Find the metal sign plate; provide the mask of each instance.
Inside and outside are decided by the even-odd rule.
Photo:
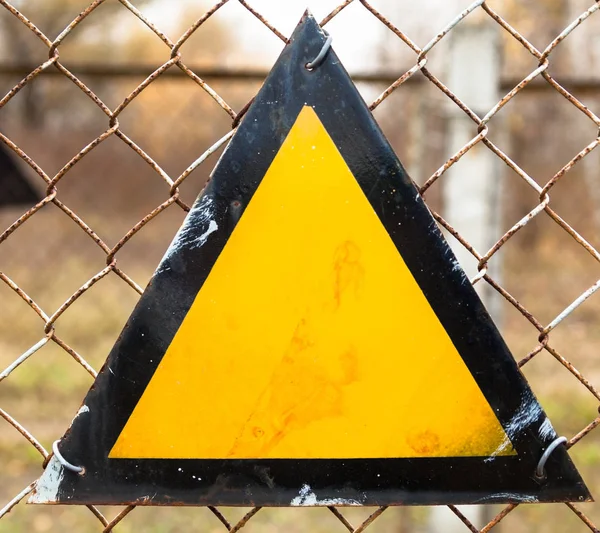
[[[60,443],[30,501],[86,504],[293,505],[378,505],[585,500],[590,496],[562,445],[547,458],[544,480],[534,475],[542,454],[558,438],[491,320],[420,197],[337,58],[331,49],[318,67],[305,68],[323,49],[327,38],[309,14],[301,22],[258,95],[146,289],[72,425]],[[66,461],[84,469],[79,474],[64,466]]]

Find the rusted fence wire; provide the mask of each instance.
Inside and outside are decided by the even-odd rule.
[[[484,147],[495,155],[534,191],[538,199],[537,205],[499,238],[489,250],[475,250],[439,213],[434,213],[436,220],[466,248],[478,262],[478,273],[471,282],[488,283],[538,331],[535,346],[518,363],[522,367],[546,351],[580,382],[599,403],[600,392],[591,379],[581,373],[552,343],[552,333],[600,288],[600,280],[592,285],[546,325],[526,309],[487,269],[505,244],[537,217],[547,217],[595,260],[600,262],[600,252],[555,211],[550,195],[559,182],[600,144],[600,118],[557,80],[550,72],[553,55],[564,40],[600,8],[600,1],[593,2],[543,49],[535,46],[484,0],[478,0],[456,16],[424,46],[419,46],[405,33],[365,0],[345,0],[320,22],[324,27],[351,4],[359,4],[367,16],[374,17],[414,52],[414,64],[390,84],[369,106],[373,111],[400,87],[414,76],[419,75],[473,122],[476,135],[429,177],[420,189],[425,198],[432,185],[444,177],[447,171],[472,149]],[[136,87],[116,107],[111,108],[61,61],[60,46],[106,0],[95,0],[77,16],[53,39],[36,26],[35,18],[29,19],[7,0],[0,0],[0,8],[9,12],[48,49],[48,58],[25,75],[0,101],[0,110],[43,71],[52,69],[70,81],[89,98],[89,105],[97,107],[105,116],[106,129],[78,152],[57,173],[50,173],[25,152],[17,143],[0,131],[0,140],[45,182],[45,194],[37,204],[28,209],[0,234],[0,259],[3,245],[9,239],[19,239],[19,228],[52,203],[71,219],[105,255],[107,264],[55,309],[45,309],[29,296],[26,287],[22,287],[0,270],[0,278],[39,318],[39,340],[0,372],[0,381],[9,380],[14,370],[26,363],[48,343],[55,343],[92,376],[96,377],[96,370],[76,351],[62,339],[57,319],[106,276],[117,276],[140,296],[144,289],[118,264],[119,253],[143,227],[172,205],[188,212],[189,207],[180,196],[180,187],[190,174],[201,165],[213,166],[214,160],[210,156],[229,141],[234,130],[219,139],[178,176],[170,176],[152,156],[121,129],[119,119],[124,110],[152,84],[166,73],[178,69],[210,96],[234,124],[237,114],[231,105],[184,62],[181,53],[183,44],[226,4],[238,2],[246,11],[285,44],[286,36],[245,0],[221,0],[190,26],[177,41],[173,41],[146,17],[143,11],[127,0],[118,0],[122,6],[140,20],[170,52],[170,57]],[[165,184],[168,191],[163,201],[140,220],[113,246],[108,245],[85,220],[61,200],[60,182],[91,152],[110,137],[118,139],[139,156]],[[530,84],[544,84],[563,98],[592,123],[598,132],[598,136],[544,183],[538,183],[490,138],[495,118],[501,109],[524,90]],[[523,79],[510,88],[498,103],[481,115],[471,109],[428,68],[428,54],[460,24],[473,15],[487,17],[532,57],[536,65]],[[50,452],[11,414],[0,408],[0,415],[40,456],[40,465],[48,461]],[[504,507],[483,529],[478,529],[454,506],[449,507],[465,526],[465,531],[484,533],[491,530],[520,506],[513,504]],[[330,511],[348,531],[357,533],[365,530],[386,511],[385,507],[377,508],[359,525],[352,525],[344,515],[344,510],[330,506]],[[96,507],[88,506],[103,532],[111,531],[133,511],[134,507],[126,507],[113,518],[106,518]],[[229,532],[237,531],[243,528],[260,509],[254,508],[235,524],[230,523],[217,508],[209,509]],[[568,439],[567,447],[571,448],[587,437],[600,423],[598,415]],[[4,517],[34,489],[35,481],[21,491],[0,510],[0,518]],[[599,531],[580,508],[570,503],[566,506],[592,531]]]

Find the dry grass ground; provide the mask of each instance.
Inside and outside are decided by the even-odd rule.
[[[0,268],[46,310],[52,312],[92,276],[105,267],[105,255],[68,217],[53,205],[46,206],[0,246]],[[599,278],[599,264],[543,213],[503,248],[502,285],[545,325]],[[117,140],[109,139],[73,170],[61,184],[60,195],[109,245],[113,245],[143,216],[166,199],[169,190],[150,169]],[[50,342],[0,384],[0,406],[27,427],[47,449],[67,428],[92,382],[92,377],[59,347]],[[57,320],[56,330],[62,339],[99,370],[139,296],[117,276],[111,273],[86,293]],[[598,416],[598,403],[594,396],[548,353],[542,352],[523,368],[524,373],[560,435],[572,436]],[[592,297],[551,334],[551,344],[580,370],[594,386],[600,385],[600,365],[598,361],[600,296]],[[186,213],[173,205],[138,233],[118,254],[119,266],[144,287]],[[43,322],[6,284],[0,283],[0,370],[42,338]],[[19,506],[0,522],[0,533],[67,531],[90,532],[99,530],[99,524],[86,508]],[[7,501],[41,473],[41,457],[12,427],[0,420],[0,505]],[[117,527],[120,532],[225,531],[207,509],[182,509],[148,508],[136,510]],[[326,509],[261,510],[246,529],[250,532],[343,531],[333,515]],[[542,529],[549,533],[585,531],[585,526],[563,505],[522,505],[505,519],[502,531],[525,533]],[[581,176],[575,174],[553,192],[553,202],[560,213],[593,243],[600,244],[591,203]],[[55,151],[48,153],[43,136],[15,130],[10,134],[50,171],[58,169],[93,134],[67,135]],[[513,307],[503,300],[502,331],[517,361],[523,358],[537,345],[538,331]],[[571,454],[593,494],[600,495],[600,432],[595,431],[572,448]],[[425,509],[388,509],[368,531],[415,533],[424,531]],[[537,199],[512,176],[507,182],[504,199],[506,229],[536,204]],[[179,143],[184,131],[163,150],[164,167],[180,173],[209,141]],[[194,199],[207,175],[207,170],[192,175],[182,190],[187,201]],[[5,228],[23,211],[16,209],[0,212],[0,230]],[[600,523],[600,505],[583,503],[581,507],[595,523]],[[346,514],[356,525],[369,514],[365,509],[349,509]],[[432,173],[447,156],[439,153],[426,165]],[[224,122],[216,122],[213,140],[229,126]],[[240,517],[243,510],[227,509],[227,516]],[[575,143],[568,150],[573,155],[582,147]],[[564,162],[548,164],[554,173]],[[433,190],[431,196],[435,204],[440,192]],[[400,137],[398,151],[404,159]],[[110,517],[118,511],[110,508],[107,513]]]

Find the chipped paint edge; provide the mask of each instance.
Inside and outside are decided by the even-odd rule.
[[[364,504],[358,500],[342,498],[335,498],[319,499],[308,484],[304,484],[301,488],[298,495],[291,500],[290,505],[295,507],[302,506],[329,506],[333,505],[348,506],[361,506]]]
[[[84,404],[80,408],[73,419],[73,423],[80,415],[91,412],[88,406]]]
[[[64,468],[54,455],[50,460],[45,470],[39,480],[33,492],[27,501],[28,504],[38,504],[57,503],[58,499],[58,492],[62,481],[64,477]]]

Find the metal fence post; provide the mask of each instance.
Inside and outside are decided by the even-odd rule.
[[[500,233],[499,223],[501,206],[498,158],[480,142],[465,154],[458,164],[451,166],[442,180],[443,215],[476,250],[483,254],[491,247]],[[498,102],[501,60],[497,26],[489,18],[471,17],[454,28],[451,34],[448,81],[450,89],[481,118]],[[457,152],[478,134],[476,126],[456,105],[448,106],[447,147],[449,155]],[[432,510],[428,528],[429,532],[459,533],[465,531],[465,525],[446,507],[437,507]],[[451,240],[450,245],[470,279],[477,273],[477,262],[470,252],[456,241]],[[497,323],[501,318],[495,291],[482,280],[476,286],[483,301]],[[479,528],[491,518],[484,506],[469,506],[459,508]],[[495,255],[488,272],[497,279],[498,259]]]

